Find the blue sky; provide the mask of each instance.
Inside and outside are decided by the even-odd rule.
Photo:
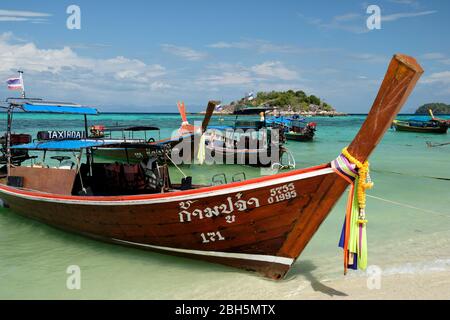
[[[97,105],[103,111],[138,111],[143,112],[176,111],[176,100],[184,100],[189,111],[200,111],[209,99],[218,99],[226,103],[242,97],[247,91],[300,89],[320,97],[340,111],[362,113],[369,109],[392,54],[399,52],[415,56],[427,71],[403,111],[410,112],[425,102],[450,102],[450,1],[388,0],[367,2],[354,0],[328,1],[233,1],[149,1],[139,0],[117,1],[85,1],[23,0],[19,2],[3,2],[0,6],[0,79],[8,79],[18,68],[25,71],[26,88],[29,95]],[[381,7],[381,30],[368,30],[366,26],[367,8],[371,3]],[[81,30],[69,30],[66,26],[67,15],[66,8],[73,3],[81,8]],[[5,85],[0,87],[0,93],[3,98],[17,93],[7,91]]]

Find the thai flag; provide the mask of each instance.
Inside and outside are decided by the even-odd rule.
[[[23,83],[21,78],[11,78],[6,81],[9,90],[23,90]]]

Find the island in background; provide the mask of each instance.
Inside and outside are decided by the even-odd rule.
[[[262,108],[273,108],[273,110],[268,113],[275,115],[292,115],[297,114],[307,116],[342,116],[346,115],[345,113],[337,112],[332,106],[313,95],[308,95],[303,91],[297,91],[290,90],[286,91],[257,92],[256,96],[250,95],[239,100],[233,101],[229,104],[222,106],[220,111],[215,111],[216,114],[221,114],[225,115],[229,114],[233,114],[237,111],[247,108],[259,107]]]
[[[450,105],[448,105],[444,103],[427,103],[429,104],[425,104],[417,109],[415,113],[415,114],[422,115],[429,115],[429,110],[431,109],[434,115],[450,115]]]

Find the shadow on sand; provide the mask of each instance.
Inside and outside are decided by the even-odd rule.
[[[317,279],[312,272],[317,268],[310,260],[304,260],[295,264],[290,271],[288,277],[304,276],[310,283],[314,291],[323,293],[331,297],[336,296],[345,297],[343,296],[348,296],[346,293],[336,290],[324,284]]]

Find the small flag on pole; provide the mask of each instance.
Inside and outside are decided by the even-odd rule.
[[[23,71],[20,71],[19,69],[18,74],[19,72],[19,77],[10,78],[6,81],[9,90],[21,90],[22,94],[21,93],[22,98],[25,98],[25,89],[23,77]]]
[[[23,85],[22,78],[11,78],[6,81],[9,90],[23,90]]]

